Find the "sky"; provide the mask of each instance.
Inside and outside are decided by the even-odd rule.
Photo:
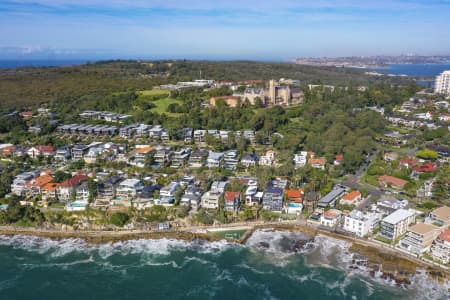
[[[450,55],[450,0],[274,0],[118,0],[0,0],[0,59],[53,58],[141,58],[146,59],[169,58],[214,59],[290,60],[296,57],[394,55],[411,53],[423,55]]]

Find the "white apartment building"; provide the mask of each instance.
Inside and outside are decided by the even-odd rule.
[[[423,223],[419,223],[414,225],[409,228],[405,237],[401,241],[399,245],[401,248],[406,250],[414,254],[418,255],[428,250],[433,242],[440,233],[442,228],[432,225]]]
[[[449,264],[450,262],[450,229],[446,229],[445,231],[440,234],[438,238],[434,241],[431,247],[431,254],[433,258],[434,259],[439,261],[445,264]]]
[[[217,209],[219,206],[219,200],[220,198],[223,194],[225,190],[227,183],[226,181],[214,181],[211,186],[210,190],[202,195],[201,200],[201,205],[203,208],[210,209]]]
[[[131,178],[133,179],[127,179],[121,182],[118,186],[116,190],[116,197],[117,197],[122,200],[127,200],[135,198],[139,191],[141,191],[144,187],[141,181],[137,179]]]
[[[445,71],[436,77],[435,86],[435,93],[441,94],[445,95],[450,96],[450,71],[446,70],[448,71]]]
[[[345,217],[344,230],[351,232],[361,237],[365,236],[368,234],[373,232],[378,225],[381,219],[381,215],[379,213],[373,212],[364,213],[358,210],[353,210],[350,214]]]
[[[409,225],[415,221],[415,215],[413,212],[403,209],[399,209],[386,217],[381,221],[381,236],[389,239],[394,240],[405,233],[406,233]]]
[[[294,154],[294,159],[295,168],[305,167],[304,166],[306,165],[307,161],[307,155],[308,155],[306,151],[302,151],[298,154]]]

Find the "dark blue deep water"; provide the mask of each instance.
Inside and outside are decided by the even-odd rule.
[[[386,68],[372,69],[379,72],[384,73],[399,75],[405,75],[421,77],[434,77],[446,70],[450,70],[450,61],[449,63],[435,64],[393,64]]]
[[[78,65],[87,63],[89,60],[76,59],[66,60],[28,60],[30,59],[22,60],[0,60],[0,68],[7,68],[30,67],[46,67],[63,66]]]
[[[295,233],[263,232],[255,232],[245,246],[221,242],[208,243],[199,241],[189,242],[174,240],[139,240],[100,245],[89,245],[81,240],[73,239],[58,241],[34,237],[10,237],[0,236],[0,300],[36,299],[61,300],[84,299],[108,300],[121,299],[309,299],[313,300],[330,299],[446,299],[445,288],[428,281],[423,274],[414,277],[411,287],[399,288],[380,279],[372,278],[362,271],[351,271],[345,266],[352,260],[346,243],[323,237],[317,237],[309,251],[302,253],[290,251],[292,242],[304,237]]]

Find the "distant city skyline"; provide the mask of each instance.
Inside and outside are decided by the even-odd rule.
[[[352,0],[337,1],[325,0],[310,1],[300,0],[259,1],[193,0],[178,1],[174,0],[135,1],[115,0],[106,1],[96,0],[6,0],[0,2],[0,59],[102,59],[129,58],[158,59],[162,58],[217,59],[288,60],[298,57],[394,55],[413,53],[420,55],[450,55],[450,29],[450,0],[427,1],[423,0],[362,1]]]

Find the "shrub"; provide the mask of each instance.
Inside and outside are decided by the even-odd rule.
[[[110,219],[110,223],[114,225],[119,227],[123,227],[129,220],[129,215],[125,213],[117,212],[112,215]]]

